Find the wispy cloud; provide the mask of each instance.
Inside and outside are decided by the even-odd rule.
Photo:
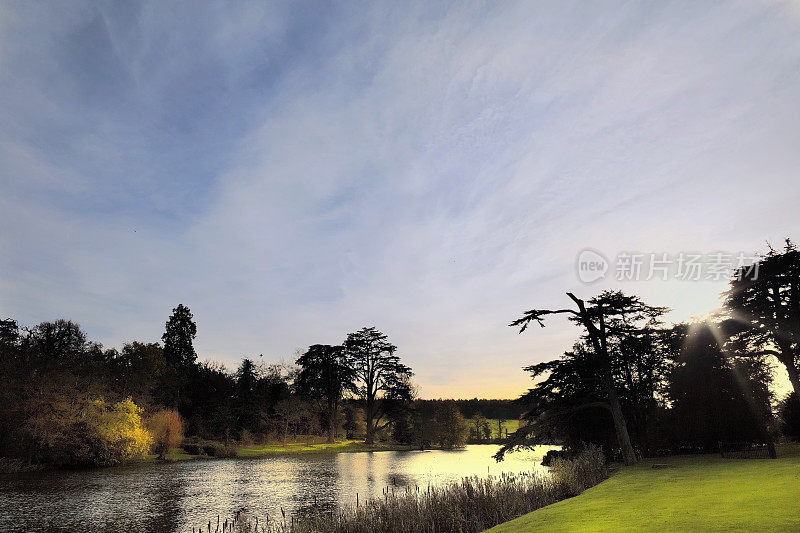
[[[581,287],[572,271],[576,253],[586,245],[608,251],[752,250],[796,232],[800,125],[800,15],[790,4],[497,3],[421,4],[376,3],[331,7],[293,3],[280,6],[218,4],[167,8],[161,3],[70,6],[5,5],[0,28],[0,180],[0,201],[0,311],[29,323],[58,316],[71,316],[107,344],[158,337],[171,307],[182,301],[193,309],[199,324],[198,349],[203,356],[229,361],[257,353],[276,359],[313,342],[339,342],[346,332],[369,323],[389,333],[415,371],[424,395],[514,395],[527,385],[520,366],[567,349],[576,332],[564,323],[521,337],[505,326],[525,308],[563,304],[566,289],[589,295],[604,287]],[[674,306],[678,319],[714,304],[722,283],[624,285],[657,304]]]

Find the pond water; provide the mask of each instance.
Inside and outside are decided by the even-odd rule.
[[[252,515],[273,520],[280,518],[282,507],[288,517],[312,506],[356,505],[356,494],[362,503],[365,498],[382,498],[383,490],[405,491],[407,486],[414,490],[455,482],[467,476],[538,471],[543,473],[547,470],[539,464],[544,453],[553,447],[543,446],[531,451],[509,454],[501,464],[491,458],[498,447],[491,445],[469,445],[464,450],[444,451],[392,451],[328,454],[252,459],[229,459],[141,465],[93,470],[40,472],[0,476],[0,531],[155,532],[188,531],[220,515],[224,518],[241,509]]]

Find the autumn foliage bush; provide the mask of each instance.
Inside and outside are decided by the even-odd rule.
[[[52,402],[50,410],[41,416],[33,417],[27,421],[24,431],[35,448],[39,462],[69,466],[104,466],[117,465],[144,457],[148,452],[152,443],[151,435],[142,423],[141,410],[130,398],[111,404],[102,399],[83,398],[60,402]]]
[[[183,429],[183,423],[180,416],[176,410],[160,410],[149,417],[147,425],[153,440],[153,451],[157,454],[160,459],[164,459],[168,453],[180,446],[184,438]]]

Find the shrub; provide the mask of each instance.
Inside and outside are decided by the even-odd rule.
[[[196,437],[184,440],[181,446],[187,454],[219,458],[224,457],[237,457],[237,447],[214,441],[203,440]]]
[[[109,406],[103,399],[65,399],[53,404],[54,408],[42,416],[32,417],[27,421],[23,431],[28,435],[36,449],[37,458],[45,463],[73,466],[101,466],[116,465],[144,457],[150,448],[152,440],[150,434],[142,424],[141,409],[130,398]]]
[[[546,452],[541,463],[542,466],[551,466],[552,462],[557,458],[564,459],[568,459],[569,455],[566,451],[562,450],[552,449]]]
[[[557,457],[551,461],[551,472],[554,482],[560,486],[567,496],[573,496],[579,494],[588,488],[597,484],[608,476],[608,472],[605,457],[601,448],[593,444],[589,444],[580,451],[575,458],[570,460]]]
[[[201,447],[203,454],[212,457],[220,458],[231,457],[237,457],[236,447],[218,442],[208,441],[202,444]]]
[[[184,440],[181,445],[181,448],[188,454],[194,455],[198,455],[202,454],[199,443],[195,440]]]
[[[152,437],[142,423],[141,408],[134,403],[130,397],[125,400],[116,403],[109,409],[104,410],[97,427],[99,435],[106,445],[108,464],[120,464],[135,459],[143,458],[148,452],[152,444]]]
[[[160,459],[164,459],[168,453],[177,448],[183,440],[183,424],[180,416],[175,410],[161,410],[152,415],[148,420],[148,428],[153,438],[153,451],[157,454]]]

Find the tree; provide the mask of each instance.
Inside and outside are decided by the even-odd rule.
[[[577,309],[536,309],[525,312],[523,316],[509,325],[520,328],[520,333],[524,332],[532,321],[544,328],[544,317],[554,314],[569,314],[571,320],[585,328],[584,340],[592,355],[591,361],[576,361],[583,369],[591,372],[582,379],[601,383],[603,398],[590,397],[580,400],[577,404],[569,406],[541,401],[530,414],[529,418],[549,419],[587,408],[602,407],[610,412],[618,446],[626,465],[637,462],[637,456],[632,444],[620,401],[620,397],[615,380],[614,363],[611,352],[620,353],[623,341],[639,338],[650,334],[652,329],[658,325],[658,318],[667,312],[666,308],[649,306],[634,296],[628,296],[616,291],[605,291],[587,303],[570,293],[566,293],[575,304]],[[531,424],[516,433],[515,438],[498,453],[498,458],[502,458],[503,451],[512,448],[533,431],[535,426]],[[558,365],[552,363],[548,366],[536,365],[528,368],[536,375],[558,369]],[[529,400],[537,397],[536,388],[529,392]]]
[[[676,327],[682,340],[675,366],[670,375],[668,393],[672,406],[672,416],[674,420],[673,438],[682,447],[699,448],[707,452],[717,451],[721,441],[740,442],[773,443],[768,428],[771,417],[769,384],[771,380],[771,373],[768,366],[756,364],[760,361],[754,358],[739,360],[726,354],[723,347],[725,340],[716,324],[698,323]]]
[[[89,346],[85,333],[81,330],[80,325],[69,320],[59,319],[52,322],[43,322],[34,327],[27,338],[29,344],[28,349],[46,359],[75,360],[82,358],[86,353]]]
[[[343,346],[334,346],[317,344],[309,347],[307,351],[296,360],[296,364],[300,367],[300,371],[295,382],[295,388],[300,395],[307,399],[320,402],[324,405],[326,416],[328,437],[326,442],[333,443],[337,435],[339,408],[340,402],[347,391],[354,390],[354,373],[349,361],[345,355]]]
[[[788,239],[782,252],[770,247],[766,256],[752,266],[741,266],[734,274],[725,297],[725,307],[733,317],[724,324],[726,330],[741,347],[741,354],[772,355],[785,366],[795,394],[800,401],[800,252],[792,241]]]
[[[797,441],[800,441],[800,401],[795,394],[788,394],[779,405],[779,413],[781,418],[783,434]]]
[[[197,328],[190,309],[182,304],[174,308],[172,314],[166,323],[166,330],[162,337],[164,344],[164,356],[167,362],[176,367],[190,367],[196,360],[197,356],[193,346],[193,341],[197,332]]]
[[[491,430],[490,425],[488,421],[484,415],[478,412],[472,418],[473,427],[476,440],[480,441],[485,440],[489,440],[491,436]]]
[[[183,424],[180,416],[175,410],[160,410],[152,415],[147,422],[147,427],[153,439],[153,449],[160,459],[165,459],[168,454],[179,446],[183,440]]]
[[[162,336],[164,343],[163,353],[167,366],[163,375],[163,383],[168,386],[162,389],[164,394],[161,399],[164,405],[171,408],[179,408],[183,413],[186,408],[183,396],[197,356],[193,346],[193,340],[196,335],[197,329],[190,309],[180,303],[174,310],[166,323],[165,332]]]
[[[260,377],[259,370],[251,359],[245,358],[235,373],[236,385],[236,395],[234,407],[235,417],[235,426],[240,438],[244,432],[251,434],[258,431],[261,412],[263,407],[257,390]]]
[[[603,381],[599,377],[602,371],[600,362],[585,343],[578,341],[571,350],[565,353],[558,359],[537,364],[525,368],[535,383],[533,387],[518,400],[528,406],[529,411],[523,414],[521,426],[500,450],[496,457],[501,459],[505,451],[519,448],[527,448],[541,444],[561,443],[566,451],[578,450],[585,443],[592,443],[602,446],[608,453],[615,447],[616,437]]]
[[[114,388],[124,396],[132,396],[137,403],[144,405],[155,402],[160,404],[167,405],[167,399],[171,396],[174,383],[165,382],[164,375],[167,367],[162,348],[159,343],[144,343],[135,341],[125,344],[119,353],[107,364],[111,368],[114,384]]]
[[[363,438],[365,434],[365,429],[366,425],[364,420],[363,411],[361,408],[348,402],[343,409],[344,419],[343,429],[345,430],[347,439]]]
[[[442,448],[450,449],[464,446],[468,429],[466,422],[454,401],[444,401],[437,404],[434,424],[437,441]]]
[[[287,398],[277,403],[275,407],[276,418],[280,422],[281,426],[282,439],[285,444],[288,434],[291,432],[296,440],[298,434],[309,434],[318,429],[317,420],[313,412],[308,404],[300,399],[297,395],[292,395]]]
[[[366,327],[348,335],[344,343],[345,354],[354,373],[356,394],[363,404],[366,426],[365,444],[373,444],[376,431],[385,428],[390,422],[381,423],[386,413],[385,404],[392,401],[409,401],[413,397],[410,379],[413,374],[408,366],[402,364],[395,353],[397,347],[386,341],[388,337],[373,327]]]

